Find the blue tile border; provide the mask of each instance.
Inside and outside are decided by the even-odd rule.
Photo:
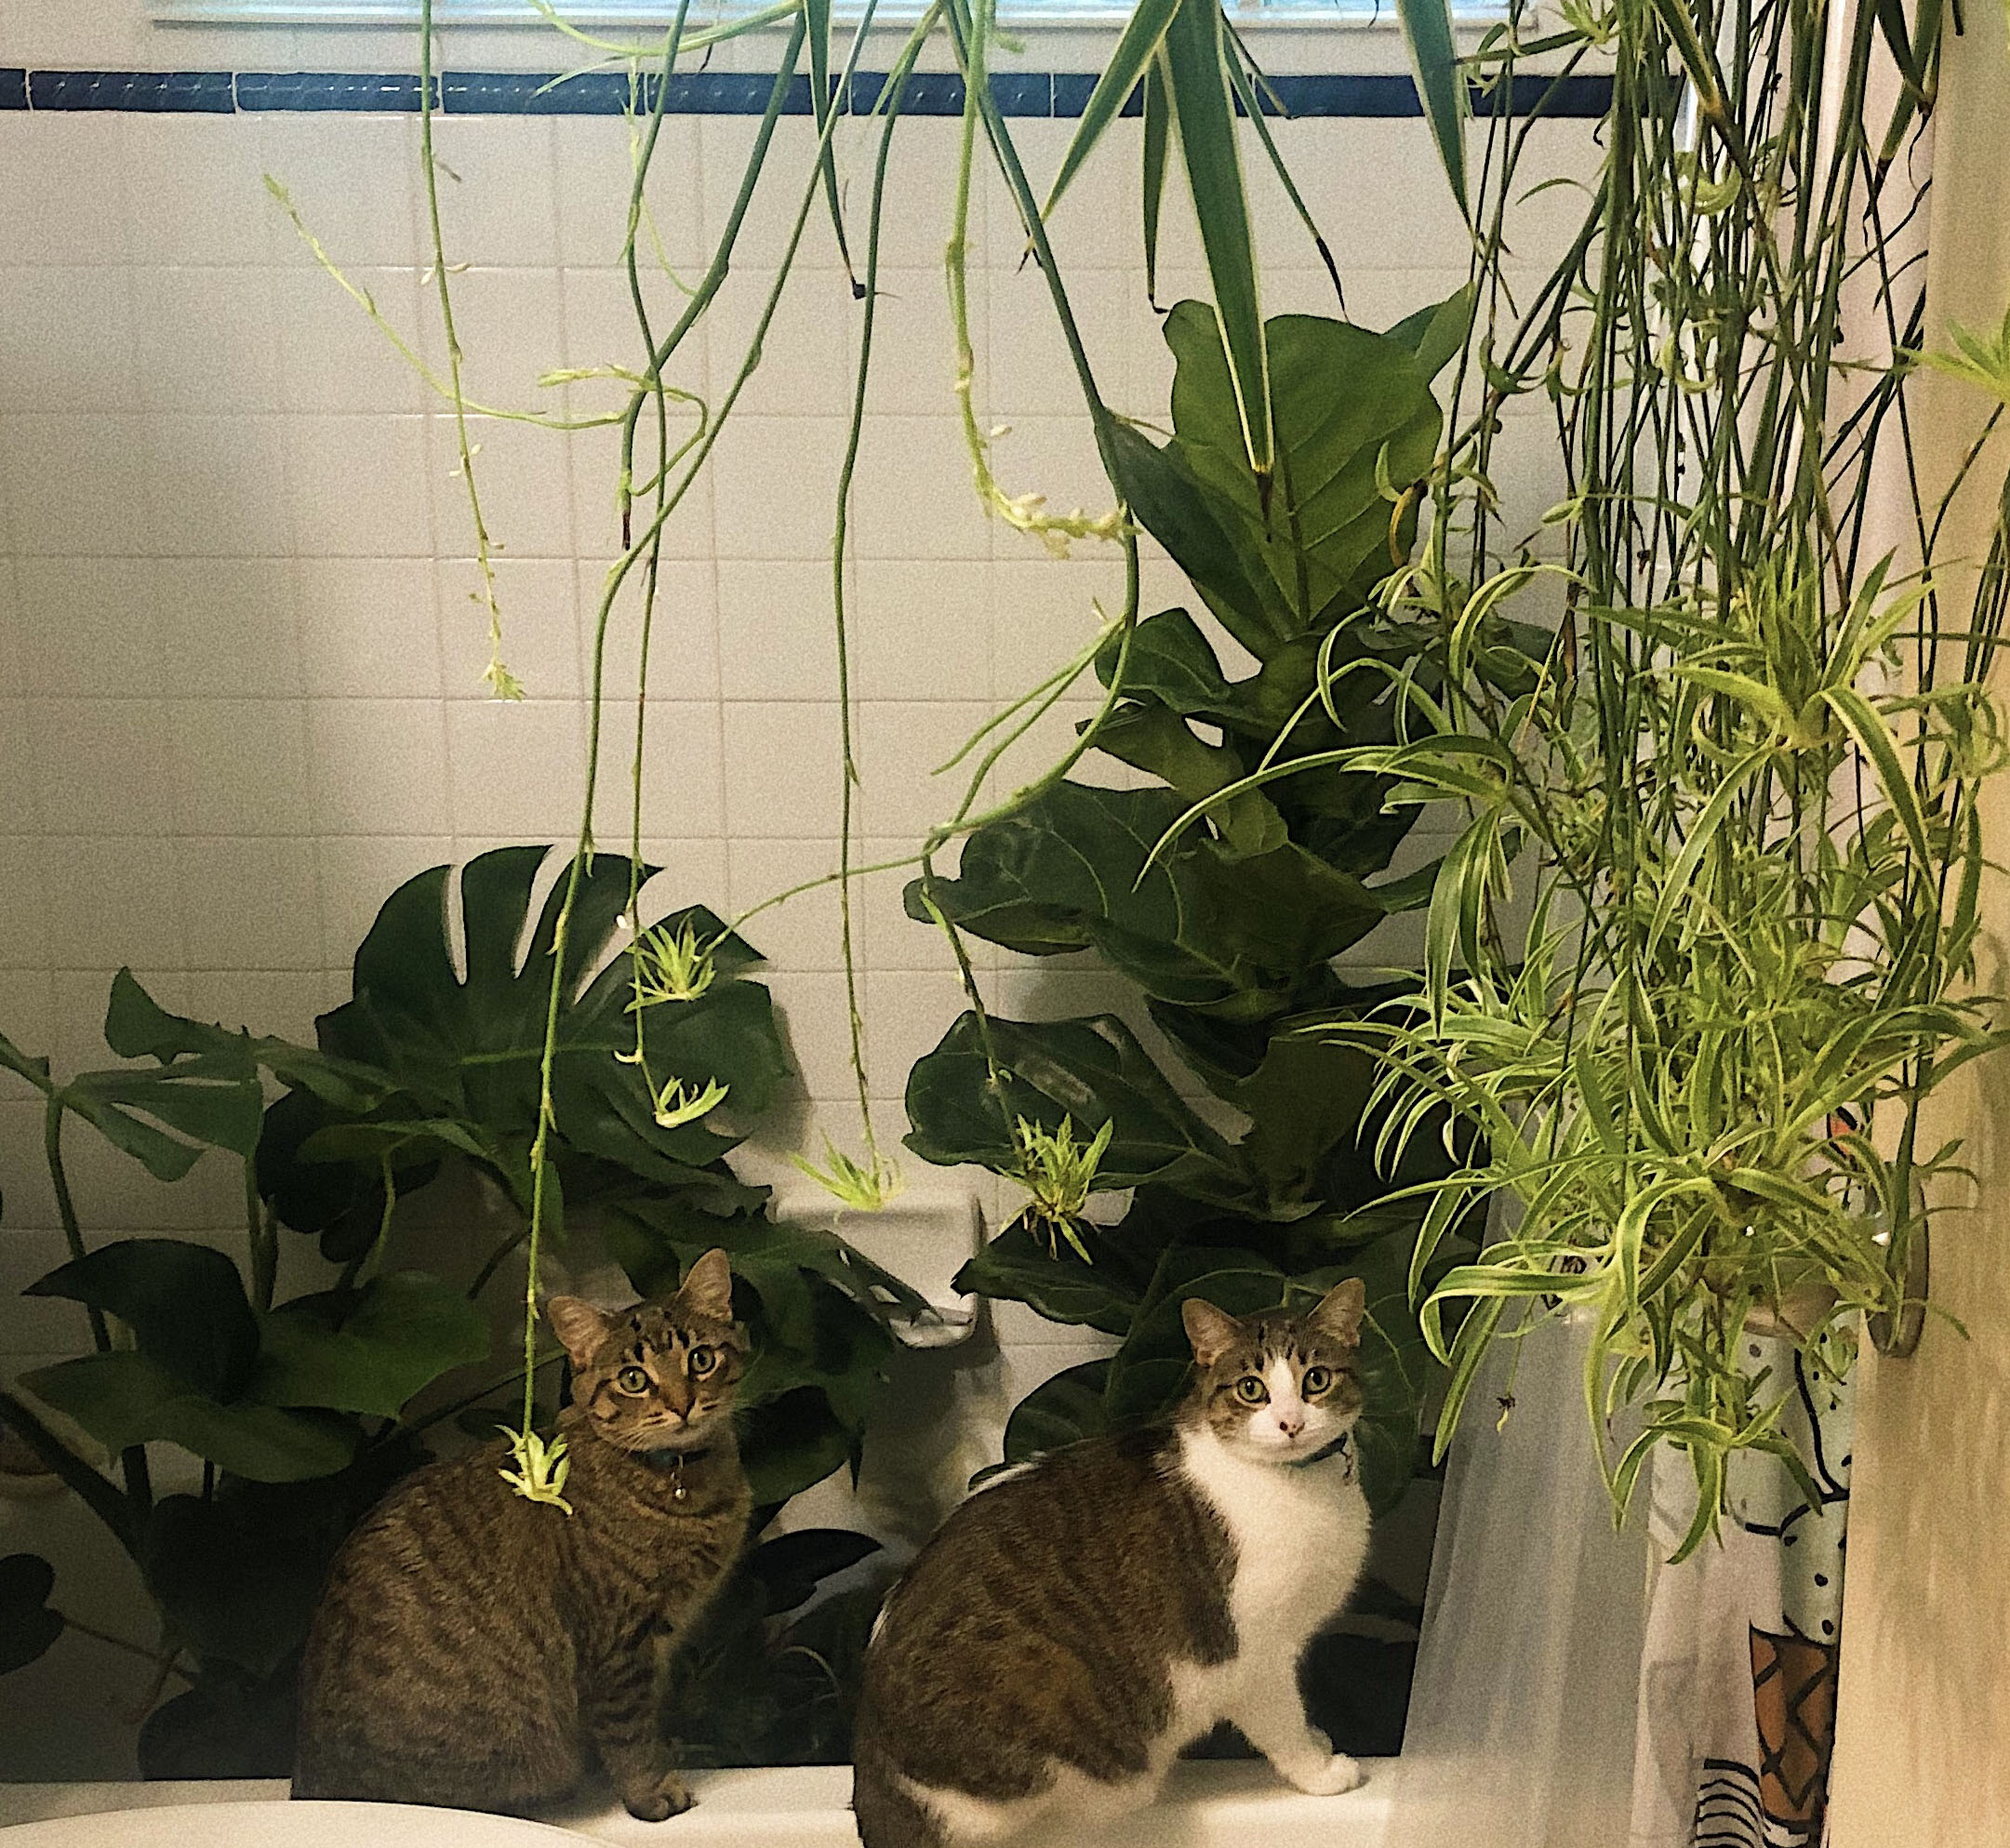
[[[34,111],[58,112],[185,113],[231,113],[235,110],[233,77],[228,72],[159,72],[31,71],[26,78],[30,106]]]
[[[401,73],[36,71],[0,66],[0,112],[254,113],[417,113],[420,107],[419,79]],[[623,73],[447,73],[436,80],[442,112],[460,115],[619,115],[631,106],[653,109],[661,79],[649,76],[634,86]],[[1409,75],[1333,73],[1272,77],[1264,113],[1305,119],[1386,119],[1420,117],[1421,107]],[[1557,79],[1522,74],[1509,92],[1474,90],[1475,114],[1508,113],[1598,120],[1609,110],[1614,87],[1609,76],[1574,76]],[[1098,82],[1094,73],[1009,72],[992,75],[992,93],[1002,114],[1022,118],[1078,118]],[[674,73],[663,109],[674,115],[757,115],[765,111],[774,83],[771,74],[699,72]],[[907,83],[902,113],[919,116],[956,115],[964,109],[964,80],[952,73],[915,73]],[[848,98],[854,113],[870,111],[886,82],[885,73],[857,73]],[[808,77],[798,74],[788,86],[783,113],[805,116],[812,110]],[[1134,93],[1123,113],[1138,113],[1140,98]]]
[[[417,75],[301,72],[298,73],[239,73],[233,81],[237,108],[240,112],[328,112],[419,113],[421,106],[421,83]]]

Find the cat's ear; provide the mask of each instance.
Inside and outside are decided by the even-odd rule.
[[[1182,1321],[1197,1363],[1204,1368],[1210,1366],[1237,1341],[1242,1332],[1239,1321],[1216,1306],[1196,1296],[1182,1303]]]
[[[1327,1293],[1308,1317],[1309,1323],[1321,1333],[1344,1345],[1358,1346],[1365,1298],[1364,1284],[1360,1278],[1344,1280]]]
[[[551,1297],[546,1304],[546,1316],[576,1368],[586,1366],[598,1350],[606,1332],[606,1321],[601,1310],[579,1297],[562,1296]]]
[[[686,1276],[675,1300],[689,1312],[721,1322],[733,1322],[731,1272],[726,1252],[714,1247],[693,1263]]]

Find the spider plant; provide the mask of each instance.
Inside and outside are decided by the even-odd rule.
[[[1927,337],[1923,265],[1902,257],[1922,193],[1910,157],[1934,103],[1941,0],[1846,14],[1776,0],[1625,0],[1571,13],[1539,39],[1520,7],[1473,61],[1502,94],[1530,55],[1565,75],[1602,56],[1615,73],[1604,160],[1568,255],[1533,284],[1512,269],[1505,233],[1527,133],[1499,114],[1491,125],[1472,266],[1482,305],[1460,366],[1462,419],[1436,471],[1431,540],[1385,601],[1439,630],[1441,684],[1398,675],[1402,736],[1343,761],[1394,779],[1393,804],[1446,805],[1458,821],[1428,908],[1424,979],[1377,1024],[1334,1024],[1382,1058],[1386,1156],[1444,1110],[1479,1129],[1473,1160],[1418,1190],[1430,1201],[1411,1271],[1428,1340],[1454,1370],[1437,1440],[1443,1453],[1491,1343],[1564,1308],[1590,1320],[1585,1396],[1617,1512],[1658,1445],[1686,1453],[1699,1493],[1684,1554],[1715,1529],[1732,1455],[1764,1450],[1803,1469],[1778,1422],[1791,1382],[1751,1364],[1750,1318],[1788,1327],[1817,1370],[1846,1365],[1855,1316],[1898,1327],[1919,1302],[1925,1227],[1962,1177],[1959,1142],[1934,1143],[1923,1128],[1927,1099],[1963,1062],[2000,1044],[1996,999],[1971,990],[1983,876],[1979,789],[2005,760],[1986,681],[2003,631],[2005,525],[1977,584],[1937,543],[1957,481],[1935,499],[1914,462],[1909,382]],[[1493,475],[1496,443],[1526,397],[1553,420],[1567,495],[1532,534],[1504,530]],[[1430,1275],[1437,1243],[1469,1204],[1497,1192],[1507,1205],[1477,1260]],[[1965,336],[1944,367],[1999,392],[1995,348]],[[1502,618],[1547,610],[1551,643],[1517,664]],[[1898,72],[1897,104],[1876,108],[1878,61]],[[1904,556],[1872,536],[1896,506]]]

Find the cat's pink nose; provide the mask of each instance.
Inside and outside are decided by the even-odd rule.
[[[1296,1419],[1281,1416],[1277,1420],[1278,1429],[1285,1438],[1295,1438],[1299,1435],[1305,1426],[1302,1418]]]

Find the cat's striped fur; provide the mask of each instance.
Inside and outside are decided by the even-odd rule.
[[[1148,1802],[1178,1749],[1225,1719],[1235,1722],[1288,1781],[1310,1792],[1341,1792],[1361,1781],[1358,1767],[1307,1724],[1296,1681],[1298,1659],[1312,1634],[1346,1602],[1364,1559],[1369,1521],[1348,1440],[1363,1401],[1353,1372],[1364,1292],[1350,1279],[1303,1318],[1280,1315],[1240,1321],[1202,1301],[1183,1309],[1199,1377],[1172,1424],[1073,1445],[973,1496],[923,1550],[890,1597],[869,1652],[856,1739],[854,1804],[864,1848],[934,1848],[1002,1840],[1049,1818],[1087,1825]]]
[[[668,1648],[714,1595],[745,1543],[751,1497],[733,1442],[729,1402],[745,1361],[744,1338],[732,1321],[728,1261],[717,1250],[699,1259],[670,1302],[606,1313],[575,1298],[553,1298],[548,1312],[575,1368],[572,1403],[559,1419],[572,1462],[564,1493],[573,1514],[519,1497],[498,1473],[508,1454],[497,1445],[410,1476],[352,1534],[336,1560],[303,1658],[296,1797],[385,1801],[523,1814],[566,1796],[596,1757],[632,1815],[659,1821],[692,1801],[660,1743],[656,1705]]]

